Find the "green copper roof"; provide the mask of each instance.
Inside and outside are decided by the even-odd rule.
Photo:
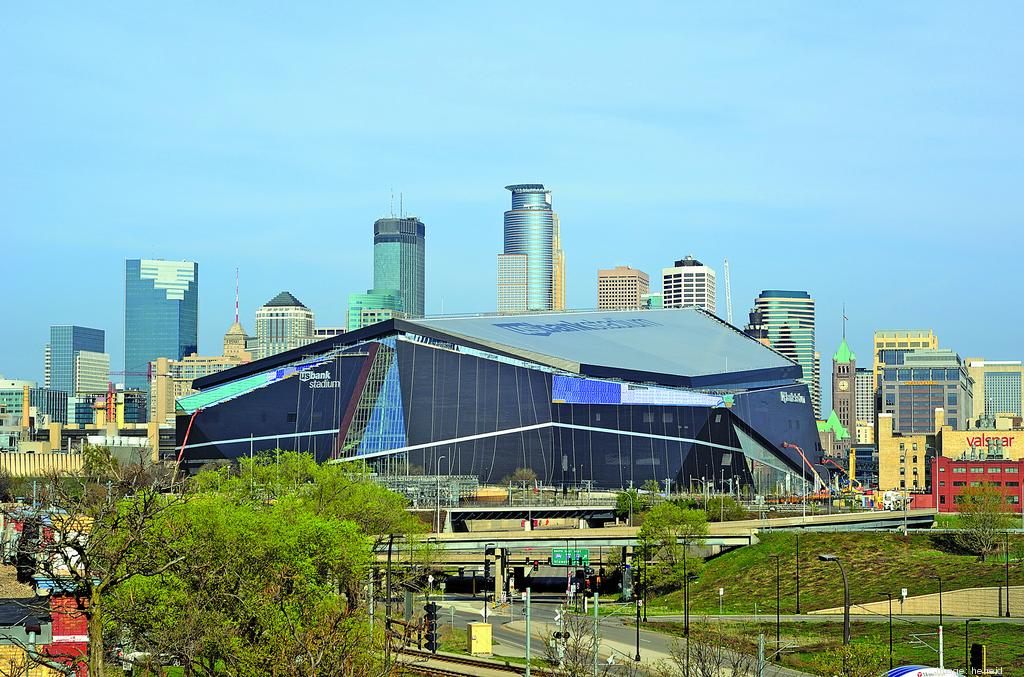
[[[826,421],[817,421],[817,428],[819,432],[825,432],[832,431],[835,435],[835,439],[839,441],[850,438],[850,434],[840,421],[835,411],[833,409]]]
[[[844,337],[838,350],[832,358],[838,363],[849,363],[855,360],[856,356],[851,351]]]

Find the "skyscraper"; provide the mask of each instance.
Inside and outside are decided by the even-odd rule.
[[[353,293],[348,296],[348,303],[347,331],[352,331],[390,318],[404,316],[402,295],[395,289],[388,288],[384,289],[370,289],[363,293]]]
[[[642,300],[644,296],[649,294],[649,276],[643,271],[626,266],[616,266],[615,268],[598,270],[598,309],[638,309],[644,307]]]
[[[512,208],[504,213],[504,252],[498,257],[497,280],[500,312],[543,311],[564,307],[565,288],[564,257],[561,247],[558,219],[551,206],[551,192],[541,184],[518,184],[505,187],[512,192]],[[512,294],[518,295],[522,286],[519,281],[525,268],[525,298],[512,298]],[[508,256],[523,257],[509,260]]]
[[[416,217],[392,218],[378,219],[374,224],[374,269],[373,288],[379,290],[396,290],[402,301],[401,309],[407,316],[418,318],[424,316],[425,254],[425,225]]]
[[[821,418],[821,404],[820,381],[815,377],[817,361],[815,357],[815,302],[806,291],[764,290],[754,301],[754,311],[760,313],[761,327],[771,347],[800,365],[804,375],[800,380],[808,386],[816,418]]]
[[[973,404],[972,419],[983,417],[993,418],[999,414],[1024,415],[1024,366],[1021,361],[993,361],[980,358],[967,358],[965,362],[969,373],[973,381]]]
[[[283,291],[258,309],[256,313],[256,334],[258,341],[258,360],[267,357],[308,344],[313,341],[315,321],[314,313],[289,292]]]
[[[932,330],[877,330],[874,334],[874,386],[877,393],[880,386],[881,372],[884,367],[902,365],[906,354],[914,350],[923,349],[938,349],[938,339]]]
[[[874,377],[872,369],[864,367],[857,367],[855,379],[856,401],[857,439],[858,443],[871,443],[874,439],[875,405]]]
[[[669,308],[696,306],[715,314],[717,305],[716,274],[714,269],[687,255],[684,259],[675,261],[675,265],[662,270],[662,284],[663,306]]]
[[[105,353],[105,334],[103,330],[71,325],[56,325],[50,327],[50,341],[46,348],[45,373],[44,382],[48,388],[65,392],[72,396],[80,391],[76,378],[76,361],[81,353],[100,354]]]
[[[150,363],[161,357],[177,359],[196,352],[198,347],[198,264],[194,262],[141,259],[126,260],[125,311],[125,386],[131,390],[149,391],[148,369]]]

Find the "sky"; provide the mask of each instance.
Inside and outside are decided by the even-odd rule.
[[[123,364],[124,259],[138,257],[197,260],[200,267],[200,353],[219,354],[223,334],[233,320],[235,268],[239,268],[242,323],[253,332],[255,308],[286,289],[315,311],[320,326],[343,325],[347,294],[372,285],[372,223],[399,202],[427,225],[427,313],[485,312],[495,310],[495,257],[502,247],[502,214],[510,205],[507,183],[541,182],[552,190],[567,260],[567,306],[595,307],[597,269],[625,263],[653,275],[689,253],[719,270],[719,314],[725,314],[722,260],[729,259],[735,324],[741,324],[761,289],[804,289],[817,300],[817,333],[826,381],[846,307],[848,340],[866,365],[874,329],[933,328],[942,346],[989,359],[1024,359],[1020,312],[1024,166],[1024,96],[1019,85],[1024,43],[1018,37],[1024,6],[1015,2],[748,2],[393,3],[114,3],[9,5],[0,11],[0,249],[3,253],[5,326],[0,335],[0,375],[41,380],[50,324],[78,324],[105,329],[114,370]]]

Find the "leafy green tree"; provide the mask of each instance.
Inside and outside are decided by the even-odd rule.
[[[727,496],[714,496],[708,499],[705,509],[709,520],[714,522],[723,521],[730,521],[746,519],[748,517],[747,512],[734,498]]]
[[[529,468],[524,468],[516,468],[513,473],[503,478],[502,483],[505,484],[511,483],[514,485],[520,485],[525,482],[528,485],[532,485],[537,481],[538,477],[536,472]]]
[[[645,507],[645,504],[641,503],[641,497],[638,491],[634,488],[631,488],[617,493],[615,511],[616,516],[620,518],[627,518],[632,514],[634,517],[634,524],[636,518]]]
[[[958,506],[960,521],[960,527],[954,535],[954,540],[959,547],[981,556],[983,561],[998,548],[999,536],[1009,525],[1010,517],[1009,508],[1001,492],[993,486],[967,487],[960,496],[960,502]]]
[[[642,550],[651,567],[648,580],[655,589],[666,590],[682,588],[686,576],[697,573],[702,565],[702,559],[689,556],[688,550],[691,546],[703,544],[708,531],[707,516],[703,511],[683,508],[673,502],[663,502],[656,505],[646,514],[638,535]]]

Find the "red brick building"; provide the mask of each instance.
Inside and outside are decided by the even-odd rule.
[[[1005,460],[960,460],[937,455],[933,458],[932,477],[932,497],[940,512],[957,512],[959,497],[970,486],[991,486],[1000,490],[1013,512],[1020,513],[1024,502],[1024,459],[1015,461]]]

